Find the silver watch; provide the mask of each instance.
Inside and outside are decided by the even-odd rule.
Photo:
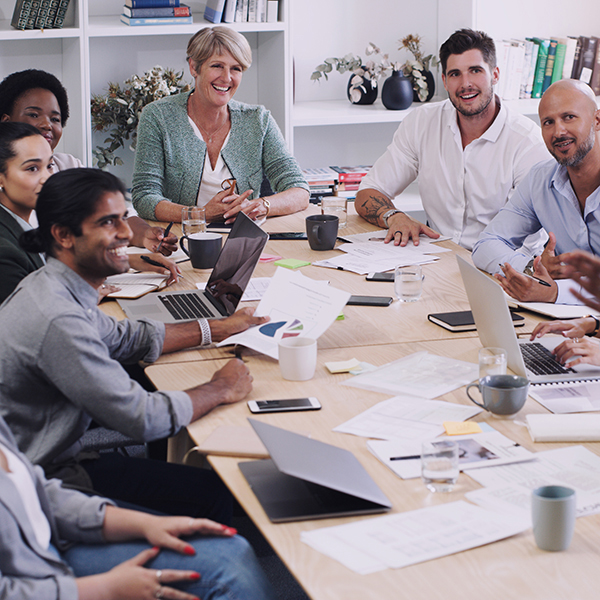
[[[386,228],[389,228],[388,221],[389,218],[393,215],[398,213],[402,213],[402,211],[397,209],[391,209],[387,211],[382,215],[382,219]]]

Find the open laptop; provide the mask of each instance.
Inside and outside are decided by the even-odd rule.
[[[600,378],[600,367],[588,365],[577,365],[571,368],[556,361],[551,352],[554,348],[566,339],[560,336],[545,336],[533,342],[518,339],[514,330],[506,298],[504,292],[499,284],[457,255],[458,263],[481,343],[485,347],[499,347],[506,350],[508,366],[515,374],[526,377],[533,383],[588,380]]]
[[[239,467],[270,520],[274,522],[282,522],[384,512],[391,508],[391,503],[351,452],[253,419],[248,420],[269,452],[271,459],[239,463]]]
[[[241,211],[237,217],[220,253],[205,289],[185,291],[152,293],[135,300],[117,300],[129,319],[149,318],[167,323],[185,322],[202,318],[219,318],[226,317],[234,313],[247,286],[269,236]]]

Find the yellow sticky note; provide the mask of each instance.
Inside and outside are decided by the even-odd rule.
[[[290,258],[288,259],[281,259],[274,262],[273,265],[280,266],[291,269],[295,269],[301,267],[310,265],[312,263],[297,259]]]
[[[446,435],[462,435],[471,434],[482,433],[481,428],[478,423],[471,421],[466,421],[464,422],[444,422],[443,425],[446,431]]]
[[[330,362],[324,364],[332,374],[336,374],[349,372],[353,369],[357,368],[361,363],[355,358],[348,360],[344,361]]]

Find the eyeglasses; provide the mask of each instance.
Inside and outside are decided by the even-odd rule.
[[[227,190],[228,189],[229,194],[233,194],[235,191],[236,179],[232,178],[229,178],[224,180],[221,184],[222,191],[223,190]]]

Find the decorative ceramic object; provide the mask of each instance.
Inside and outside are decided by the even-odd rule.
[[[413,90],[412,85],[409,79],[405,77],[402,71],[393,71],[391,76],[384,82],[382,90],[382,102],[385,107],[390,110],[403,110],[409,107],[413,101]]]
[[[349,80],[347,88],[347,95],[350,102],[354,104],[363,105],[369,105],[374,103],[377,97],[377,82],[366,78],[362,76],[353,74]],[[358,77],[360,81],[356,81]]]

